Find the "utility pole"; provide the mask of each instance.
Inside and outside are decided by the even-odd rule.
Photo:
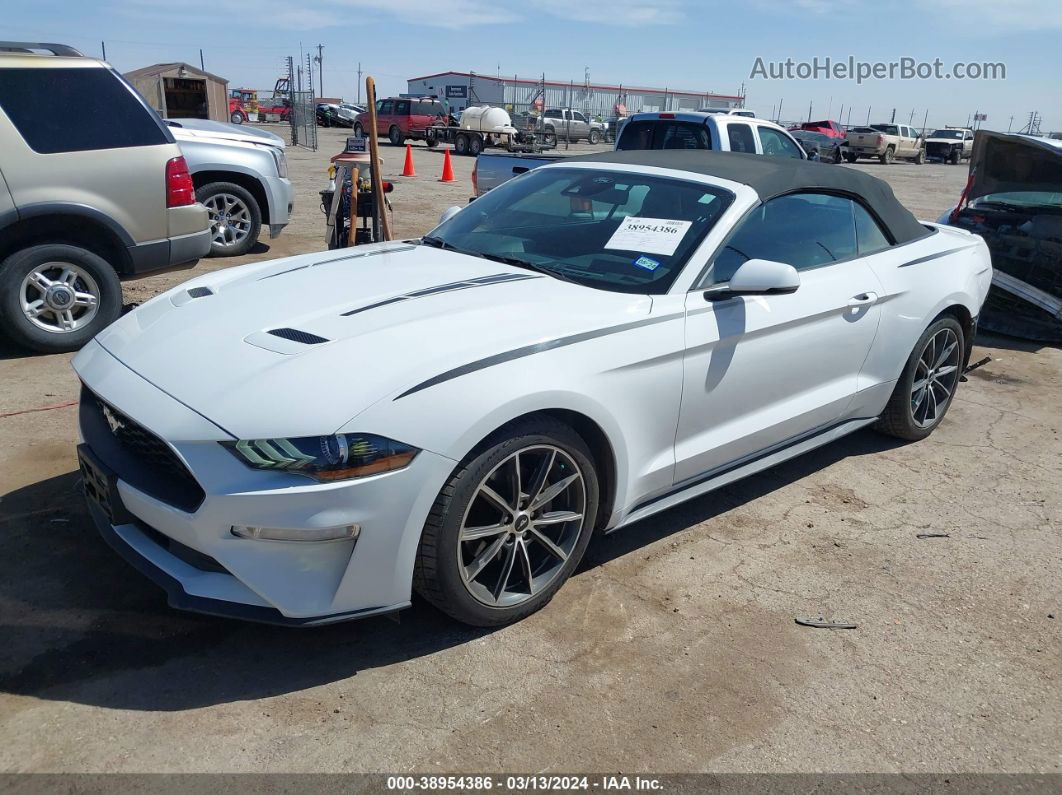
[[[358,66],[357,73],[358,77],[357,84],[357,104],[360,105],[361,103],[362,70],[361,62],[358,62]]]
[[[324,44],[317,44],[318,53],[316,60],[318,66],[319,88],[319,97],[323,97],[323,48]],[[310,86],[311,92],[312,90],[312,86]]]
[[[784,98],[779,99],[777,114],[777,119],[780,123],[782,116],[782,109]]]
[[[910,114],[909,117],[909,124],[910,126],[913,122],[913,118],[915,113],[915,109],[912,109]]]
[[[922,136],[925,137],[925,132],[927,128],[928,114],[928,107],[924,117],[922,128]]]
[[[890,123],[895,123],[896,112],[896,108],[894,108],[893,107],[891,116]]]
[[[808,118],[807,120],[810,124],[811,120],[813,105],[813,101],[809,101],[809,107]]]
[[[199,49],[199,50],[201,66],[201,70],[205,71],[205,68],[203,52],[202,48]]]
[[[866,125],[869,127],[871,114],[872,106],[868,106],[867,117]]]
[[[1009,118],[1008,127],[1008,134],[1010,134],[1012,129],[1013,120],[1014,118],[1012,114]]]
[[[102,57],[105,62],[107,57],[106,54],[106,48],[105,41],[101,41]]]

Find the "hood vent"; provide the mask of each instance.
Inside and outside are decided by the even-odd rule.
[[[291,341],[308,345],[314,345],[329,342],[328,339],[305,331],[289,328],[278,328],[267,331],[267,333],[274,336]]]
[[[189,296],[193,298],[198,298],[213,295],[213,291],[208,287],[203,286],[191,288],[187,291]]]

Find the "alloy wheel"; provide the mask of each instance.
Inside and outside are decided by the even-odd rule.
[[[547,587],[560,575],[578,542],[586,519],[586,488],[583,474],[573,458],[561,448],[551,445],[534,445],[515,452],[502,461],[480,482],[466,510],[458,535],[458,564],[462,581],[469,593],[480,602],[493,607],[512,607],[527,601]]]
[[[927,428],[937,423],[947,408],[955,389],[959,375],[960,352],[958,337],[952,329],[944,328],[932,336],[926,343],[917,361],[911,392],[911,409],[913,422],[920,428]]]
[[[88,271],[73,263],[61,262],[46,262],[32,269],[23,280],[19,295],[22,310],[26,317],[34,326],[53,333],[67,333],[75,331],[91,323],[98,311],[100,300],[100,287]]]
[[[214,243],[226,248],[236,247],[251,233],[252,221],[250,210],[240,197],[227,193],[217,193],[207,199],[204,204],[208,210],[211,227],[211,235]]]

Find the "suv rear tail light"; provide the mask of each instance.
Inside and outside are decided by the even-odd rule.
[[[167,207],[177,207],[193,205],[196,201],[194,184],[183,155],[169,160],[166,165],[166,189]]]

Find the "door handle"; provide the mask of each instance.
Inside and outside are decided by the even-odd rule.
[[[848,303],[848,307],[853,308],[858,308],[873,305],[878,299],[878,294],[871,292],[865,292],[851,298]]]

